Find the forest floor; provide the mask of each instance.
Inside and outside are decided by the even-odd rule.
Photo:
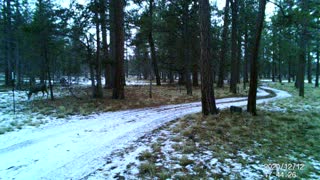
[[[201,96],[200,87],[193,87],[193,96],[188,96],[184,86],[170,85],[152,86],[152,98],[149,98],[149,86],[143,85],[131,85],[129,86],[125,86],[125,100],[116,100],[112,99],[112,89],[103,89],[104,98],[100,99],[95,99],[91,98],[91,88],[81,86],[72,88],[75,93],[81,95],[76,98],[70,94],[68,88],[61,88],[57,91],[66,95],[62,96],[58,96],[55,100],[56,101],[46,100],[47,101],[39,100],[32,101],[33,111],[38,112],[46,112],[46,114],[52,115],[60,118],[69,115],[79,114],[82,115],[88,115],[93,113],[97,113],[130,109],[149,107],[153,107],[163,105],[177,104],[200,101]],[[228,87],[225,87],[216,91],[216,97],[219,98],[239,96],[246,96],[247,91],[241,91],[239,94],[235,95],[229,92]],[[61,111],[57,113],[54,110],[58,107]]]
[[[122,168],[126,171],[127,164],[121,166],[122,161],[117,161],[118,156],[114,155],[119,153],[124,155],[131,152],[137,152],[127,148],[134,144],[139,144],[138,139],[171,121],[189,114],[196,113],[201,110],[201,102],[195,102],[175,105],[171,105],[149,108],[135,109],[122,111],[108,112],[86,116],[73,116],[69,119],[63,119],[55,121],[51,121],[36,128],[25,128],[0,135],[0,179],[39,179],[43,178],[50,179],[67,179],[94,178],[101,178],[97,172],[104,172],[105,166],[112,164],[113,172],[117,171]],[[246,105],[246,97],[240,97],[238,98],[226,98],[217,100],[218,107],[222,109],[234,105]],[[282,91],[273,90],[277,92],[277,96],[259,100],[258,103],[262,103],[290,96],[290,95]],[[140,152],[133,156],[130,155],[124,160],[130,163],[135,161]],[[265,96],[269,93],[260,90],[259,95]],[[109,178],[118,178],[113,176],[103,176],[102,179]],[[147,150],[142,146],[140,147],[141,152]]]
[[[299,97],[297,91],[292,84],[286,83],[282,85],[278,83],[267,83],[272,87],[290,92],[294,97],[258,104],[258,116],[254,117],[246,113],[238,114],[233,114],[226,110],[222,111],[218,116],[211,116],[204,118],[198,113],[184,116],[168,123],[159,129],[147,134],[123,150],[116,152],[106,161],[106,165],[90,175],[87,179],[102,179],[106,178],[125,179],[139,178],[144,179],[221,179],[265,179],[269,177],[273,179],[289,179],[294,178],[301,179],[320,179],[320,96],[320,90],[313,88],[313,85],[307,84],[305,98]]]
[[[193,88],[193,95],[191,96],[186,95],[186,91],[184,86],[173,85],[153,86],[152,89],[152,99],[149,98],[149,86],[143,85],[145,81],[132,81],[132,80],[126,83],[131,85],[125,87],[125,100],[116,100],[112,99],[112,89],[103,89],[104,93],[104,98],[100,99],[95,99],[91,98],[91,88],[87,86],[88,82],[83,82],[84,84],[73,85],[71,91],[75,96],[72,95],[68,87],[54,86],[54,92],[55,100],[52,101],[45,96],[43,97],[41,92],[37,95],[33,95],[29,101],[27,98],[27,91],[15,91],[15,113],[13,106],[13,93],[11,89],[0,86],[0,134],[24,128],[28,128],[37,127],[51,121],[60,121],[64,119],[72,119],[73,116],[84,116],[91,115],[95,113],[111,112],[114,111],[132,109],[150,107],[157,107],[163,105],[179,104],[200,101],[200,88],[198,87]],[[240,92],[236,95],[230,93],[227,86],[223,88],[216,90],[215,94],[217,98],[222,98],[236,96],[246,96],[247,91],[240,88]]]

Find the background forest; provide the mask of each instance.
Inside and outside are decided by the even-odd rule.
[[[75,1],[71,1],[68,8],[62,8],[56,1],[42,0],[35,1],[21,0],[5,0],[1,2],[0,29],[1,49],[0,64],[0,70],[5,77],[5,85],[10,86],[14,78],[17,90],[27,85],[34,85],[37,79],[42,83],[55,84],[64,76],[69,84],[73,78],[85,77],[91,79],[93,88],[92,97],[103,97],[101,88],[111,88],[116,87],[115,78],[119,74],[118,81],[123,81],[130,76],[136,76],[140,79],[148,80],[150,73],[158,86],[162,82],[173,83],[176,78],[179,84],[186,86],[188,94],[192,94],[192,86],[198,86],[199,64],[200,55],[199,8],[197,1],[189,0],[178,1],[152,0],[145,1],[141,0],[121,2],[119,7],[127,7],[124,13],[120,12],[117,4],[112,1],[93,0],[83,4],[79,4]],[[305,76],[309,83],[313,83],[319,87],[319,1],[308,1],[282,0],[269,2],[274,4],[275,8],[274,13],[265,23],[261,38],[258,61],[258,77],[263,78],[270,78],[274,81],[281,81],[295,82],[295,86],[300,89],[300,95],[303,96],[303,80]],[[211,50],[210,63],[212,67],[213,80],[219,89],[228,83],[231,92],[236,93],[242,81],[244,89],[249,82],[250,66],[250,60],[255,39],[256,19],[259,10],[257,1],[251,0],[227,0],[224,10],[219,10],[214,4],[211,8],[210,52]],[[124,49],[117,51],[119,39],[124,38]]]

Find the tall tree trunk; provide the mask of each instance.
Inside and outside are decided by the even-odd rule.
[[[279,83],[282,83],[282,71],[281,67],[282,63],[282,49],[281,42],[282,42],[280,35],[279,37],[277,42],[278,46],[278,79]],[[279,33],[281,36],[282,32],[280,28]]]
[[[100,8],[101,8],[100,14],[101,20],[102,41],[102,42],[103,60],[105,68],[104,77],[105,75],[105,88],[108,88],[108,84],[110,83],[111,79],[109,76],[111,69],[109,59],[109,52],[107,40],[107,29],[106,7],[106,1],[104,0],[100,0],[100,4],[101,4]]]
[[[237,28],[238,10],[238,0],[233,0],[231,1],[232,17],[232,25],[231,44],[231,57],[232,61],[231,66],[231,71],[230,88],[230,92],[235,93],[237,93],[237,67],[238,63],[237,52],[237,32],[238,26]]]
[[[168,79],[169,77],[169,84],[173,84],[174,82],[174,77],[172,71],[173,70],[169,70]]]
[[[123,99],[125,98],[124,91],[124,82],[123,78],[125,78],[124,75],[124,1],[120,0],[111,0],[113,1],[115,14],[114,13],[115,33],[116,40],[115,42],[116,46],[115,47],[116,69],[113,92],[113,99]]]
[[[95,71],[96,71],[95,76],[96,74],[96,79],[97,83],[95,89],[94,98],[102,98],[103,96],[102,86],[101,77],[102,72],[101,69],[102,69],[101,66],[100,49],[100,20],[98,10],[99,4],[97,0],[95,2],[96,9],[95,10],[96,29],[96,49],[97,47],[96,54]]]
[[[210,7],[209,0],[199,0],[199,9],[200,23],[199,21],[200,27],[200,46],[201,54],[200,58],[201,78],[201,90],[202,98],[201,96],[202,107],[202,111],[203,115],[215,114],[219,113],[216,107],[216,104],[214,94],[213,83],[212,72],[210,63],[209,59],[211,58],[210,49],[210,42],[211,38],[210,33],[211,22],[210,17]]]
[[[273,54],[272,63],[272,82],[275,82],[276,66],[275,59],[274,55]]]
[[[148,37],[149,44],[150,48],[152,61],[154,73],[156,77],[156,83],[159,87],[161,84],[160,77],[158,68],[158,64],[157,60],[155,47],[154,43],[153,34],[153,10],[154,0],[149,0],[149,9],[150,27]]]
[[[224,23],[222,35],[222,45],[220,53],[219,74],[218,77],[217,87],[219,88],[222,88],[224,84],[225,70],[226,53],[227,51],[227,37],[229,21],[229,0],[226,0],[226,3],[224,13]]]
[[[240,28],[238,28],[237,33],[238,33],[237,42],[238,43],[237,46],[237,58],[236,73],[236,79],[237,83],[240,83],[241,79],[240,78],[240,68],[241,64],[242,52],[241,54],[242,44],[241,33]]]
[[[245,45],[244,43],[245,49],[245,54],[243,68],[243,76],[244,86],[246,85],[244,84],[249,82],[248,75],[248,64],[250,55],[249,46],[249,39],[248,30],[248,26],[246,23],[245,28],[245,34],[244,36],[245,40],[244,38],[245,43],[244,41]]]
[[[299,70],[300,71],[297,65],[295,68],[296,70],[295,75],[296,73],[295,87],[295,88],[299,89],[300,85],[299,86],[300,83],[299,77],[300,78],[299,72],[300,74]]]
[[[307,54],[307,58],[308,62],[307,60],[308,64],[307,73],[308,83],[311,84],[312,84],[312,59],[310,54],[308,50]]]
[[[190,48],[190,40],[189,35],[190,37],[188,25],[189,17],[189,12],[188,7],[189,9],[189,3],[185,2],[184,1],[183,8],[183,15],[182,20],[183,18],[183,39],[184,53],[185,69],[185,77],[186,83],[187,95],[192,95],[192,89],[191,72],[190,68],[191,69]]]
[[[303,19],[301,23],[302,29],[300,32],[300,40],[299,44],[300,48],[299,55],[299,73],[298,71],[299,80],[298,84],[299,88],[299,96],[304,97],[304,82],[306,58],[307,38],[307,19]],[[305,13],[309,10],[307,8],[308,6],[308,0],[301,0],[301,9],[303,13]],[[308,16],[303,16],[306,17]]]
[[[278,52],[280,47],[276,45],[280,45],[279,44],[277,40],[278,39],[277,36],[277,31],[276,27],[273,27],[272,30],[272,45],[273,43],[272,50],[272,70],[273,68],[272,82],[275,82],[276,80],[277,75],[278,77],[278,67],[277,65],[278,59],[276,59],[280,57],[277,57],[277,55]]]
[[[282,83],[282,74],[281,65],[282,65],[281,61],[281,57],[279,55],[278,69],[278,77],[279,83]]]
[[[193,75],[192,73],[193,86],[196,86],[194,87],[199,86],[198,79],[198,68],[197,64],[194,64],[193,67]]]
[[[265,14],[266,0],[260,0],[259,3],[259,13],[257,19],[255,37],[253,46],[252,51],[251,64],[250,83],[249,93],[248,97],[247,112],[252,113],[250,114],[255,115],[257,114],[256,109],[256,96],[257,92],[258,74],[257,70],[258,68],[258,57],[260,42],[262,32],[264,19]]]
[[[48,52],[48,48],[46,43],[43,50],[44,50],[44,57],[46,64],[47,73],[49,84],[50,93],[50,97],[53,102],[54,99],[53,90],[53,86],[51,80],[52,80],[51,78],[50,63]]]
[[[109,89],[114,88],[115,70],[116,59],[115,56],[116,43],[115,26],[115,9],[114,0],[109,0],[109,10],[110,28],[110,48],[109,57],[109,61],[106,66],[107,76],[107,82],[108,80],[107,87]]]
[[[4,32],[5,36],[4,40],[5,46],[5,56],[6,60],[5,67],[5,84],[6,86],[10,86],[14,85],[12,83],[13,62],[13,58],[12,49],[13,49],[12,44],[13,43],[12,40],[12,17],[11,0],[5,0],[7,1],[3,3],[5,7],[4,12]]]

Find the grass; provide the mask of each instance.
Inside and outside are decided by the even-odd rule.
[[[9,132],[15,130],[11,127],[0,127],[0,135],[2,134],[6,134],[4,133]]]
[[[139,159],[140,161],[147,160],[151,159],[152,157],[152,153],[146,150],[147,151],[144,151],[140,154]]]
[[[112,90],[103,88],[104,98],[100,99],[94,99],[89,96],[91,91],[89,87],[77,87],[76,92],[80,99],[74,97],[70,95],[67,89],[59,88],[55,90],[65,94],[69,94],[68,96],[56,98],[55,101],[47,100],[46,98],[42,99],[34,99],[31,103],[27,101],[26,105],[32,108],[32,112],[38,112],[44,115],[51,115],[59,118],[63,118],[69,115],[79,114],[82,115],[88,115],[95,112],[104,112],[147,107],[151,107],[163,105],[176,104],[200,101],[201,98],[200,87],[193,87],[193,95],[191,96],[187,95],[184,87],[175,85],[164,85],[160,86],[153,86],[152,91],[152,99],[149,98],[149,86],[125,86],[125,100],[116,100],[112,99]],[[215,91],[216,98],[230,97],[235,95],[229,92],[229,87],[225,87]],[[237,96],[244,96],[247,94],[246,90],[241,90]]]
[[[182,155],[182,159],[181,157],[179,164],[184,167],[188,165],[192,164],[195,162],[192,160],[188,159],[188,157],[184,155],[183,157]]]
[[[311,85],[306,85],[304,98],[298,96],[297,90],[290,84],[286,83],[282,85],[273,82],[269,86],[288,91],[293,95],[293,97],[258,106],[258,116],[252,116],[246,113],[238,114],[230,114],[228,110],[221,111],[218,116],[212,116],[204,117],[200,114],[189,115],[178,120],[175,126],[166,126],[171,135],[167,137],[162,137],[158,141],[158,145],[165,139],[170,142],[170,146],[174,149],[173,153],[167,152],[168,157],[161,156],[164,152],[166,148],[161,147],[161,151],[157,146],[157,151],[149,152],[159,159],[153,160],[162,162],[162,166],[156,168],[161,169],[172,178],[186,179],[194,177],[205,179],[209,177],[239,179],[244,178],[240,171],[247,169],[258,174],[260,178],[264,178],[265,173],[256,166],[265,167],[264,165],[273,163],[280,164],[303,164],[304,168],[287,171],[284,170],[286,174],[291,173],[295,173],[297,178],[312,179],[316,179],[320,177],[320,103],[320,89],[316,89]],[[219,170],[219,165],[216,164],[208,168],[210,158],[215,158],[226,167],[233,168],[234,164],[230,163],[226,160],[230,159],[234,162],[242,165],[242,170],[236,171],[229,173],[221,171],[214,173],[214,169]],[[176,165],[181,165],[183,169],[168,168]],[[286,179],[279,177],[274,170],[271,175],[280,179]],[[160,178],[160,173],[156,171],[152,176]],[[188,165],[192,165],[192,170],[184,169]],[[205,152],[211,152],[212,156],[205,155]],[[278,107],[285,111],[279,111],[273,107]],[[189,159],[190,156],[199,158]]]
[[[146,162],[148,163],[142,163],[139,167],[139,172],[141,176],[143,176],[147,175],[152,177],[153,176],[156,174],[156,166],[152,163]]]

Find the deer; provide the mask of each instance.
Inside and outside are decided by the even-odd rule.
[[[45,93],[47,94],[47,98],[48,98],[48,93],[47,88],[45,84],[39,84],[41,85],[37,85],[35,86],[30,88],[28,94],[27,92],[28,99],[29,101],[32,95],[32,94],[36,94],[34,95],[39,94],[37,93],[41,91],[44,97],[44,93]]]

